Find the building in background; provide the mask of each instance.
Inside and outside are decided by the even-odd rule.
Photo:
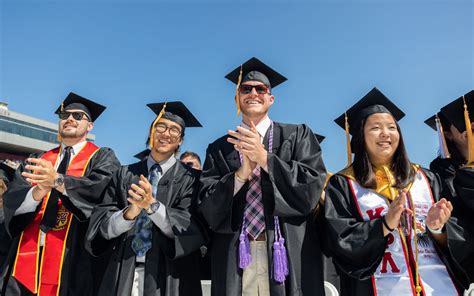
[[[27,115],[15,112],[8,109],[8,104],[4,102],[0,102],[0,161],[5,160],[9,160],[17,162],[26,158],[29,154],[43,152],[51,149],[58,145],[57,132],[58,134],[58,126],[57,122],[50,122]],[[89,133],[88,140],[95,141],[95,135]]]

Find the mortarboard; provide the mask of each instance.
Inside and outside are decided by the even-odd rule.
[[[397,122],[405,116],[404,112],[400,109],[378,89],[375,87],[345,112],[334,120],[341,128],[345,129],[346,134],[348,165],[352,164],[352,156],[350,140],[350,135],[353,135],[359,131],[362,120],[375,113],[387,113],[392,115]]]
[[[152,125],[150,132],[150,140],[149,144],[152,149],[153,147],[154,126],[161,118],[165,118],[169,120],[173,121],[177,123],[181,126],[184,132],[185,127],[203,127],[200,123],[196,118],[189,110],[181,101],[175,101],[171,102],[151,103],[146,105],[157,114],[157,116]]]
[[[140,152],[133,156],[136,158],[140,160],[142,160],[149,156],[149,155],[151,151],[150,149],[146,149]]]
[[[256,58],[252,57],[244,63],[239,66],[226,75],[225,78],[236,84],[236,94],[235,99],[237,107],[237,115],[240,115],[239,92],[239,88],[242,83],[248,81],[259,81],[266,85],[270,89],[279,85],[287,80],[287,78],[283,76]]]
[[[93,123],[103,112],[106,108],[105,106],[101,105],[83,97],[72,92],[68,94],[68,95],[57,109],[54,114],[59,114],[60,112],[69,110],[74,109],[78,109],[84,111]]]

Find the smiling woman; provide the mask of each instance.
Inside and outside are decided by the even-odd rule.
[[[389,295],[394,293],[401,295],[430,295],[430,291],[442,295],[457,295],[457,282],[453,282],[451,275],[439,250],[449,248],[451,252],[445,252],[441,254],[451,254],[456,251],[451,248],[451,242],[459,233],[460,226],[450,218],[453,205],[441,196],[442,187],[434,174],[409,161],[398,122],[405,114],[384,95],[375,88],[337,119],[337,123],[353,136],[349,146],[354,152],[354,162],[330,178],[326,191],[325,215],[326,221],[327,241],[336,265],[344,271],[341,275],[341,295]]]

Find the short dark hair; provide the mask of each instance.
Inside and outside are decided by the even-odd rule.
[[[201,160],[198,154],[194,152],[190,151],[187,151],[183,152],[180,156],[180,158],[181,162],[184,158],[188,157],[192,157],[197,159],[199,163],[200,164],[201,164]]]
[[[450,132],[451,134],[451,126],[453,126],[448,120],[444,118],[440,118],[440,121],[443,129],[444,135],[446,142],[447,148],[449,152],[451,160],[460,165],[464,163],[467,160],[465,160],[463,155],[454,142],[446,137],[446,132]],[[457,129],[455,126],[453,127]]]
[[[352,144],[354,151],[354,161],[352,165],[356,179],[363,187],[375,189],[377,185],[374,171],[367,150],[365,142],[364,127],[368,117],[368,116],[362,120],[358,133],[356,133],[352,140]],[[399,134],[399,144],[394,154],[392,164],[390,168],[394,175],[395,181],[395,188],[402,189],[406,187],[413,181],[415,173],[406,151],[401,131],[397,121],[395,120],[396,127]]]

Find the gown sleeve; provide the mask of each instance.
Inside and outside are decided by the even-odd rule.
[[[22,205],[29,191],[32,187],[30,183],[26,181],[24,177],[20,174],[25,170],[26,162],[22,162],[16,170],[12,181],[8,184],[8,188],[3,197],[5,225],[7,232],[12,237],[19,235],[33,220],[40,207],[41,203],[38,206],[35,211],[26,213],[19,215],[15,215],[16,210]],[[40,155],[34,155],[30,155],[30,157],[40,157]]]
[[[474,262],[474,242],[472,234],[466,226],[463,217],[459,215],[463,211],[455,211],[454,207],[459,207],[459,203],[453,203],[453,212],[445,225],[445,232],[447,236],[447,246],[443,246],[439,244],[432,238],[438,250],[441,254],[447,267],[451,271],[455,278],[457,283],[465,288],[469,286],[469,278],[473,279],[472,275]],[[446,197],[449,201],[449,197],[459,200],[459,192],[457,189],[454,197],[449,195],[450,191],[443,187],[448,186],[452,186],[441,179],[439,175],[423,168],[423,172],[429,181],[435,202]],[[431,234],[428,232],[431,238]],[[457,213],[457,215],[452,214]]]
[[[383,229],[382,218],[374,219],[370,221],[363,221],[357,211],[347,179],[340,175],[335,175],[330,179],[326,189],[325,212],[325,228],[327,243],[334,261],[341,271],[349,276],[358,280],[368,279],[375,272],[381,261],[387,245],[387,239],[383,234]]]
[[[104,196],[104,192],[112,178],[114,173],[119,169],[120,163],[116,157],[114,152],[109,148],[100,148],[96,155],[92,158],[84,176],[80,177],[70,176],[65,175],[64,184],[68,196],[62,195],[61,198],[65,205],[79,220],[83,221],[90,217],[93,207],[101,202]]]
[[[234,186],[235,172],[230,169],[226,161],[219,148],[219,145],[212,144],[208,147],[201,177],[202,186],[200,192],[200,201],[199,210],[212,230],[219,233],[234,233],[239,231],[239,225],[241,224],[245,205],[245,194],[248,188],[248,182],[246,182],[234,196]]]
[[[283,217],[308,216],[316,206],[318,202],[326,180],[326,170],[323,162],[321,149],[317,140],[310,128],[305,125],[298,125],[289,138],[284,140],[280,147],[278,154],[268,153],[268,173],[273,189],[275,204],[274,215]]]
[[[457,198],[458,202],[463,209],[462,213],[458,218],[459,230],[453,235],[452,246],[457,249],[453,254],[461,265],[469,278],[470,283],[474,283],[474,226],[472,222],[474,214],[474,168],[464,167],[459,169],[458,168],[454,182],[454,186],[457,193]]]

